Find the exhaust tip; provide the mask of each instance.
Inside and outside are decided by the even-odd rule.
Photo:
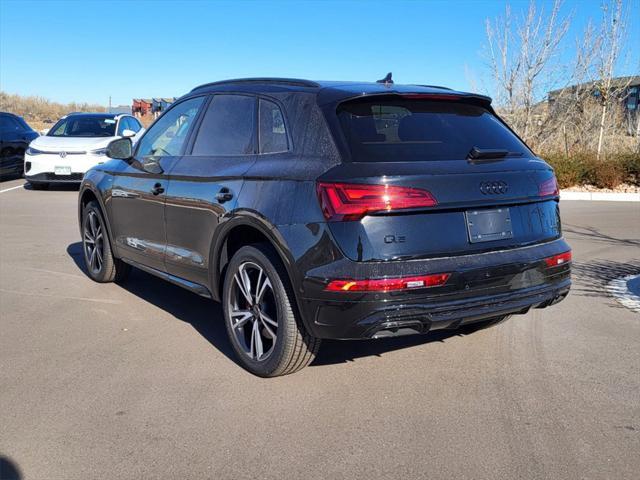
[[[375,339],[380,338],[399,337],[397,336],[411,335],[425,333],[429,331],[429,327],[419,319],[414,319],[412,320],[400,320],[388,321],[381,324],[378,327],[371,337]]]

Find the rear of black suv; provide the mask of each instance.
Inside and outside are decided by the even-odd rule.
[[[129,139],[115,140],[106,150],[111,160],[91,169],[84,177],[79,198],[79,214],[87,273],[99,283],[124,279],[131,265],[202,295],[220,301],[230,342],[241,364],[254,374],[267,377],[293,373],[312,362],[323,339],[374,338],[419,333],[475,322],[492,322],[539,307],[546,307],[566,297],[570,287],[571,250],[562,237],[558,205],[558,189],[552,169],[533,154],[495,113],[486,97],[434,87],[372,83],[312,82],[307,80],[258,78],[223,81],[200,86],[174,103],[146,132],[133,150]]]
[[[550,167],[532,154],[522,141],[494,114],[486,97],[453,93],[414,93],[407,93],[360,95],[350,98],[331,98],[323,105],[321,93],[318,97],[342,160],[317,179],[314,192],[322,214],[323,237],[314,250],[315,254],[298,259],[302,280],[298,302],[311,334],[320,338],[374,338],[425,332],[485,320],[499,320],[509,315],[551,305],[566,297],[570,286],[570,248],[561,236],[557,183]]]

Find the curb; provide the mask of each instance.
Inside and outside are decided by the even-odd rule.
[[[619,193],[597,192],[581,192],[560,190],[560,200],[576,200],[599,201],[611,201],[634,202],[640,202],[640,193]]]

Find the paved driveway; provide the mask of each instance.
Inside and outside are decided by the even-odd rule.
[[[217,305],[136,270],[126,286],[95,284],[82,273],[76,213],[76,190],[33,191],[18,188],[0,194],[0,451],[3,479],[14,469],[25,479],[86,479],[360,478],[365,479],[454,478],[485,479],[544,478],[637,479],[640,471],[640,317],[604,293],[607,279],[640,272],[640,204],[626,203],[564,202],[562,206],[565,233],[574,250],[575,286],[567,300],[547,310],[536,310],[490,329],[365,342],[326,342],[316,362],[298,374],[266,381],[252,376],[235,364]],[[22,185],[22,181],[0,183],[0,190]]]

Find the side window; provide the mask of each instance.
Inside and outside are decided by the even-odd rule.
[[[197,115],[200,108],[204,100],[204,97],[195,97],[178,104],[160,118],[146,133],[140,141],[138,149],[136,153],[137,156],[175,156],[180,155],[183,145],[186,139],[189,128]]]
[[[283,152],[289,149],[287,133],[285,127],[284,118],[279,106],[269,100],[259,99],[259,141],[261,154]]]
[[[60,136],[64,135],[66,127],[70,124],[66,121],[62,121],[64,122],[60,122],[60,124],[55,131],[48,132],[52,135],[55,136]]]
[[[123,128],[122,126],[122,131],[126,130],[130,130],[137,133],[138,129],[136,124],[131,117],[124,117],[121,121],[121,125],[124,124]]]
[[[116,135],[121,136],[122,136],[124,130],[129,128],[128,124],[127,117],[122,117],[119,121],[117,130]]]
[[[0,118],[0,129],[3,131],[19,131],[23,130],[20,124],[13,118],[9,116],[2,115]]]
[[[217,94],[213,97],[205,115],[194,143],[192,154],[196,156],[207,155],[238,155],[254,153],[255,107],[255,97],[238,95]]]
[[[140,131],[141,127],[140,123],[134,118],[132,117],[126,117],[128,121],[129,125],[129,127],[128,128],[137,133]]]

